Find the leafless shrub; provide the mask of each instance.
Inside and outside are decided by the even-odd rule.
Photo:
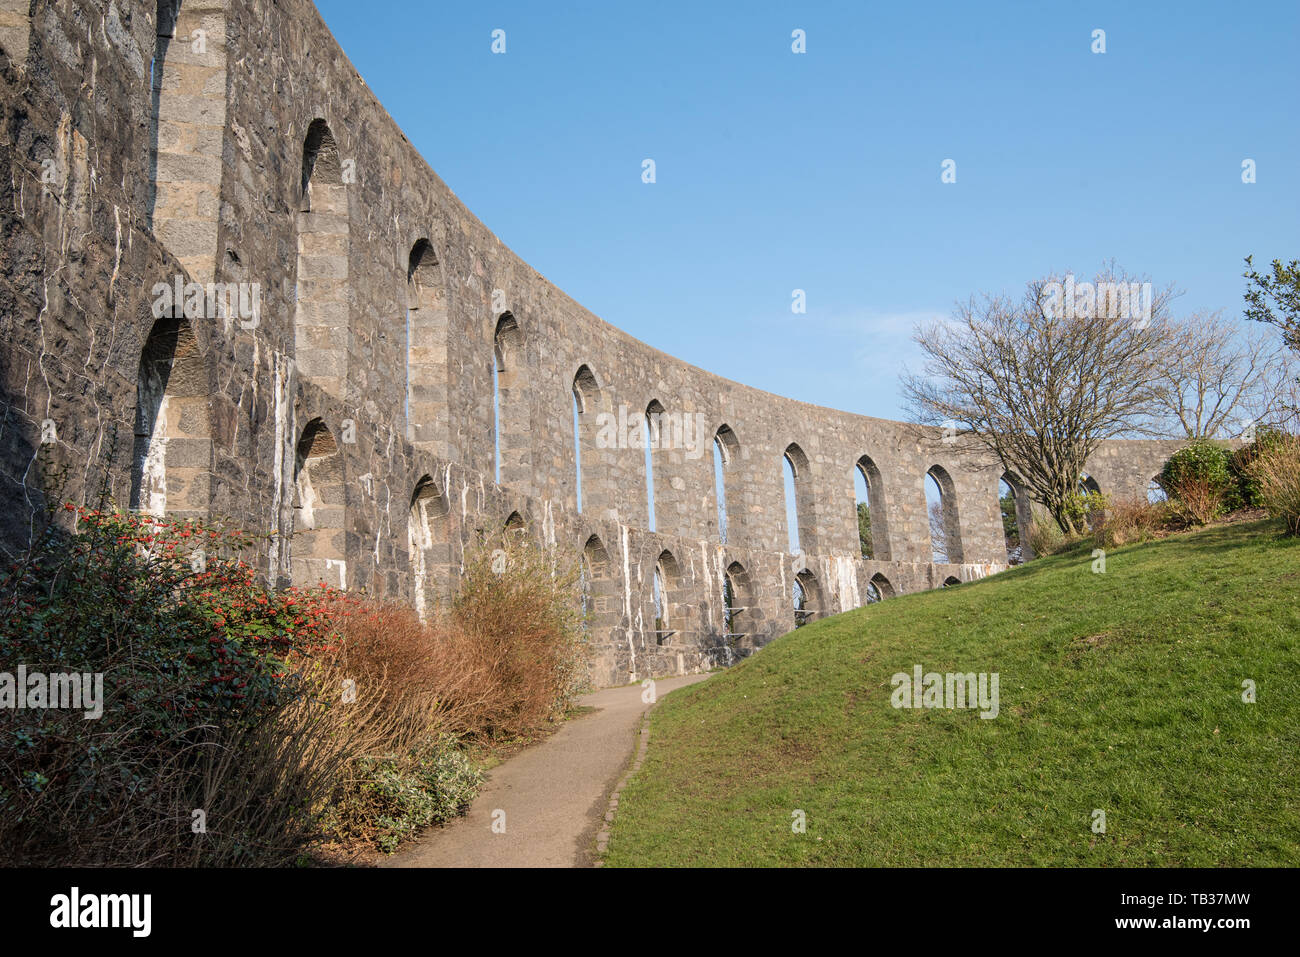
[[[1259,487],[1261,500],[1271,516],[1282,519],[1290,535],[1300,535],[1300,437],[1290,436],[1285,441],[1261,454],[1251,465],[1251,472]]]
[[[1143,292],[1140,317],[1130,311],[1138,297],[1102,295],[1080,308],[1061,308],[1062,288],[1073,290],[1073,278],[1049,277],[1029,283],[1021,299],[993,295],[959,304],[951,321],[921,327],[914,337],[926,357],[923,375],[904,375],[902,389],[918,421],[956,431],[954,449],[991,453],[1021,480],[1067,535],[1088,532],[1068,507],[1088,458],[1104,439],[1156,431],[1157,401],[1166,389],[1173,342],[1168,307],[1174,292],[1169,288]],[[1130,290],[1143,284],[1109,266],[1094,277],[1097,290]]]
[[[1169,519],[1169,510],[1163,503],[1155,504],[1139,499],[1126,499],[1113,502],[1093,527],[1094,541],[1097,547],[1107,549],[1153,539]]]
[[[1179,521],[1187,525],[1207,525],[1223,514],[1225,498],[1225,488],[1203,477],[1188,475],[1179,479],[1173,486],[1170,506],[1172,515]]]

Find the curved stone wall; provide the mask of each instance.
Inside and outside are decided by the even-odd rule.
[[[377,102],[307,0],[136,0],[41,2],[0,14],[5,132],[4,356],[0,370],[5,416],[0,444],[7,548],[20,547],[43,500],[94,500],[102,487],[119,503],[166,513],[234,516],[248,526],[275,531],[265,568],[277,581],[328,581],[427,606],[450,593],[465,544],[520,520],[528,533],[587,562],[597,683],[610,684],[732,661],[806,619],[861,605],[877,588],[885,597],[994,573],[1006,566],[996,463],[933,430],[806,405],[726,380],[665,355],[593,316],[519,259],[460,203]],[[1087,466],[1103,490],[1140,496],[1176,443],[1111,442]],[[933,564],[923,482],[934,467],[944,486],[953,562]],[[864,561],[858,545],[853,472],[869,475],[876,557]],[[647,409],[660,413],[660,447],[653,450],[654,532],[646,492],[646,455],[637,438]],[[795,464],[801,554],[789,553],[783,475],[785,455]],[[204,301],[159,319],[160,289],[204,283]],[[722,541],[714,483],[714,436],[723,430],[727,539]],[[808,599],[800,614],[791,595],[798,579]]]

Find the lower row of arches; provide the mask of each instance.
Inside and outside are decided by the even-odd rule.
[[[213,457],[211,392],[202,348],[184,317],[157,319],[142,351],[139,369],[131,507],[161,517],[205,517],[208,513]],[[346,589],[354,583],[347,565],[346,522],[348,488],[339,436],[320,418],[311,418],[298,434],[282,485],[292,500],[276,515],[279,567],[272,570],[278,580],[301,585],[323,582]],[[702,611],[684,599],[690,588],[675,557],[667,550],[658,557],[649,582],[653,612],[649,629],[661,644],[688,630],[742,639],[759,631],[762,616],[749,571],[739,561],[728,564],[710,601],[707,621],[701,620]],[[410,495],[406,546],[414,601],[421,613],[448,596],[454,579],[450,505],[446,489],[429,473],[416,480]],[[583,549],[584,579],[592,592],[584,598],[601,624],[612,626],[619,609],[616,596],[601,593],[601,583],[612,581],[606,548],[594,534]],[[806,567],[793,576],[787,612],[767,624],[776,629],[784,620],[798,626],[835,610],[816,575]],[[866,455],[856,465],[866,487],[874,554],[882,559],[891,552],[884,507],[879,471]],[[937,465],[929,474],[947,505],[941,521],[957,525],[951,478]],[[893,585],[880,573],[866,584],[863,597],[867,604],[894,595]],[[524,519],[516,512],[505,522],[508,527],[523,528]],[[807,459],[797,455],[790,461],[801,471],[807,470]],[[949,548],[948,561],[957,561],[961,551]],[[766,607],[780,610],[785,598]],[[729,434],[723,444],[735,443]]]

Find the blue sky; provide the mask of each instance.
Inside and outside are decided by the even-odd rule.
[[[1105,260],[1184,291],[1174,309],[1241,311],[1242,260],[1300,257],[1300,129],[1292,108],[1300,82],[1300,4],[1289,3],[715,3],[599,4],[317,0],[322,14],[357,69],[430,164],[478,217],[533,267],[594,313],[658,348],[729,378],[802,400],[871,415],[901,419],[898,374],[903,364],[919,365],[909,334],[917,319],[947,315],[954,301],[979,292],[1018,291],[1029,278],[1064,269],[1090,274]],[[792,290],[806,290],[807,313],[791,313]],[[806,31],[807,53],[791,53],[791,31]],[[1241,163],[1256,160],[1257,183],[1242,184]],[[1106,53],[1091,53],[1092,30],[1105,29]],[[956,161],[957,183],[941,183],[943,160]],[[491,53],[494,29],[506,31],[506,54]],[[656,162],[656,183],[641,182],[646,157]]]

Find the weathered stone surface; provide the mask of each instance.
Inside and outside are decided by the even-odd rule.
[[[45,499],[95,500],[100,488],[127,507],[152,474],[173,514],[231,516],[253,530],[276,533],[263,562],[271,580],[325,581],[423,605],[448,595],[468,541],[499,532],[516,512],[536,539],[587,562],[597,684],[698,670],[742,655],[795,626],[792,585],[803,581],[815,616],[862,604],[871,580],[888,596],[998,571],[1006,561],[997,497],[1000,469],[927,429],[805,405],[725,380],[660,353],[588,313],[510,252],[442,183],[361,81],[308,0],[184,0],[162,31],[156,1],[0,3],[0,148],[3,231],[0,270],[0,540],[10,552],[28,541]],[[167,346],[155,332],[154,284],[194,281],[256,284],[256,315],[190,314],[193,350],[172,381],[143,382],[141,356]],[[1142,495],[1173,443],[1108,443],[1088,469],[1108,493]],[[651,407],[676,418],[676,446],[653,451],[656,532],[649,531],[644,449],[597,441],[601,422],[611,417],[625,439]],[[934,465],[946,472],[962,562],[932,565],[923,481]],[[859,558],[852,470],[868,456],[878,561]],[[782,458],[797,458],[801,556],[787,554]],[[713,437],[723,425],[728,536],[721,542],[713,472]],[[497,485],[493,367],[499,364],[501,483]],[[737,613],[729,636],[722,597],[730,577]],[[160,401],[190,403],[206,395],[208,414],[186,404],[162,414]],[[655,568],[665,594],[656,628]],[[576,446],[581,451],[582,507],[579,511]],[[580,436],[574,440],[574,391],[578,391]],[[144,67],[156,58],[157,91]]]

